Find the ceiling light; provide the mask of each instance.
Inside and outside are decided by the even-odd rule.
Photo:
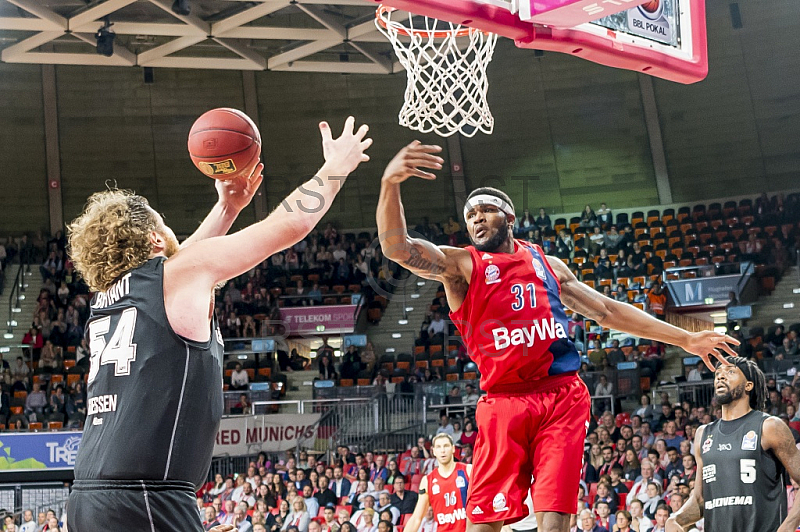
[[[406,325],[408,324],[408,320],[406,319],[400,319],[399,321],[398,319],[398,324],[402,325]]]
[[[791,309],[795,306],[793,302],[789,302],[791,303],[784,303],[783,306],[784,309]]]
[[[780,325],[784,323],[784,322],[783,318],[776,318],[774,321],[774,323]]]
[[[111,22],[106,21],[105,25],[96,32],[95,36],[97,43],[96,49],[97,53],[106,57],[110,57],[114,55],[114,42],[115,34],[110,31]]]
[[[408,312],[412,312],[414,311],[414,307],[405,307],[405,311]]]
[[[392,333],[392,338],[397,339],[402,337],[402,334],[400,333]]]
[[[396,351],[395,348],[391,347],[385,350],[386,353],[394,353]]]
[[[410,297],[412,299],[418,299],[420,296],[420,294],[411,294]]]

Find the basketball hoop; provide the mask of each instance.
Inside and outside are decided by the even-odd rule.
[[[393,21],[394,8],[380,5],[376,13],[376,26],[391,42],[400,62],[407,71],[407,84],[404,104],[399,114],[400,125],[425,133],[434,132],[445,138],[457,132],[472,138],[479,130],[489,135],[493,132],[494,120],[487,102],[488,79],[486,69],[493,56],[497,35],[488,33],[462,25],[413,14]]]

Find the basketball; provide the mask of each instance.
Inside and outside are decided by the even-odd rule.
[[[649,12],[653,13],[657,11],[659,7],[660,1],[661,0],[651,0],[641,5],[641,8]]]
[[[188,141],[188,148],[192,162],[201,172],[214,179],[229,180],[247,176],[259,159],[261,151],[261,137],[258,129],[251,119],[244,113],[235,109],[219,108],[206,112],[197,119],[190,130]]]

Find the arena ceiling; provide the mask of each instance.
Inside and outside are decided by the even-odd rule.
[[[172,11],[172,0],[0,0],[0,45],[2,62],[18,63],[158,67],[171,68],[254,70],[386,74],[403,70],[395,61],[391,45],[376,29],[374,23],[376,3],[368,0],[190,0],[191,14],[183,17]],[[104,26],[104,19],[114,24],[110,28],[115,34],[113,56],[106,57],[97,53],[96,32]]]

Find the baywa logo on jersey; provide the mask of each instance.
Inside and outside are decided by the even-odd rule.
[[[540,261],[536,258],[532,258],[532,264],[537,275],[542,281],[546,280],[546,275],[544,267]]]
[[[709,451],[711,448],[713,444],[713,440],[712,435],[709,435],[702,445],[702,452],[703,454]]]
[[[493,508],[495,512],[507,511],[508,509],[506,505],[506,499],[503,493],[498,493],[493,500]]]
[[[500,282],[500,271],[498,266],[491,264],[485,268],[486,284],[494,284]]]
[[[756,450],[757,446],[757,435],[755,431],[751,430],[746,434],[744,435],[741,446],[741,450],[748,450],[752,451]]]
[[[433,494],[435,495],[440,493],[440,486],[437,484],[433,484],[431,489]]]
[[[458,488],[462,488],[466,487],[466,484],[464,478],[460,476],[459,475],[456,479],[456,487]]]
[[[531,326],[509,330],[505,327],[496,328],[491,331],[496,350],[504,349],[510,346],[524,345],[529,348],[533,347],[538,337],[538,341],[562,339],[567,339],[567,334],[565,328],[561,323],[556,322],[555,318],[552,317],[548,319],[532,320]]]

